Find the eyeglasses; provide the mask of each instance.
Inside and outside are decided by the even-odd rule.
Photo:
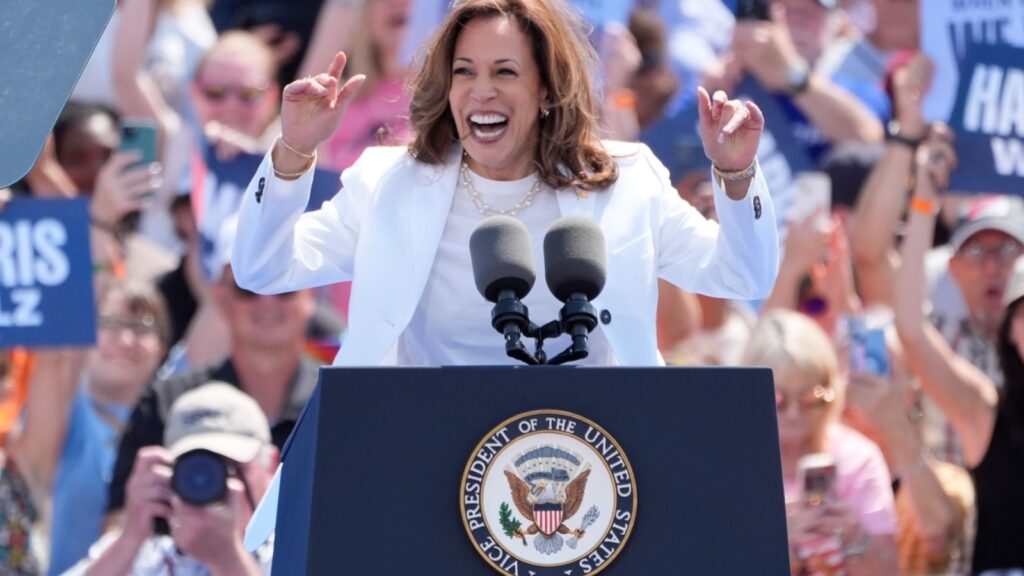
[[[231,95],[236,96],[243,104],[250,105],[258,104],[263,98],[268,88],[266,85],[260,86],[233,86],[225,85],[205,84],[200,87],[202,94],[209,100],[215,102],[222,102]]]
[[[1022,254],[1022,246],[1014,241],[1008,240],[994,246],[986,246],[980,242],[970,242],[962,246],[958,252],[961,257],[968,262],[973,264],[977,264],[981,263],[990,257],[994,258],[999,264],[1009,264]]]
[[[836,393],[834,389],[818,385],[809,393],[799,397],[795,401],[797,407],[801,413],[807,413],[818,410],[831,403],[836,399]],[[781,413],[786,412],[792,400],[788,395],[776,390],[776,403],[777,411]]]
[[[115,332],[120,332],[127,330],[137,337],[156,335],[158,331],[155,318],[151,315],[145,314],[141,316],[133,318],[123,318],[115,316],[101,316],[99,319],[99,325],[100,329]]]

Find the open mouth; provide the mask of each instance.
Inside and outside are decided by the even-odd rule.
[[[500,138],[507,128],[508,122],[508,117],[500,114],[472,114],[469,119],[469,124],[474,136],[478,139],[486,141],[491,141]]]

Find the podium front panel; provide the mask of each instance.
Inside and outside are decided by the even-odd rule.
[[[591,368],[513,367],[322,369],[320,386],[285,452],[274,574],[481,574],[495,574],[469,538],[460,513],[461,481],[475,447],[498,425],[516,415],[537,410],[569,411],[600,425],[618,442],[631,463],[637,489],[636,514],[629,540],[601,575],[693,574],[698,575],[781,575],[790,573],[774,394],[770,370],[750,368]]]

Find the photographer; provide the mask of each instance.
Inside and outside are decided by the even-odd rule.
[[[123,530],[110,533],[92,547],[88,558],[67,573],[105,576],[168,573],[174,574],[249,575],[269,573],[272,550],[268,548],[251,555],[243,548],[243,532],[258,501],[269,485],[278,462],[278,452],[271,443],[269,425],[257,403],[235,387],[224,383],[210,382],[181,396],[172,406],[165,435],[165,447],[149,446],[139,451],[127,487],[126,518]],[[170,530],[165,535],[156,527],[162,518]]]

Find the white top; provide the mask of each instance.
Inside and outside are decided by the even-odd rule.
[[[422,296],[409,324],[400,337],[397,350],[397,364],[408,366],[467,365],[475,364],[496,365],[521,364],[506,355],[503,336],[491,326],[492,303],[484,299],[476,289],[468,245],[472,232],[485,217],[479,213],[464,186],[459,183]],[[523,300],[532,322],[540,326],[556,318],[562,305],[548,290],[544,276],[543,237],[560,214],[556,196],[550,188],[543,185],[533,204],[516,215],[530,233],[537,277],[533,289]],[[513,181],[497,181],[484,178],[470,171],[474,186],[486,203],[498,210],[510,208],[526,196],[536,179],[536,175]],[[589,357],[572,365],[618,365],[600,325],[589,336]],[[544,342],[544,350],[550,359],[569,346],[572,339],[563,335]],[[535,340],[524,337],[522,341],[533,354]]]

